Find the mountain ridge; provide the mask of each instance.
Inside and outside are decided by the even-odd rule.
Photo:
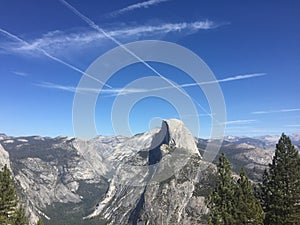
[[[162,221],[166,223],[195,224],[205,224],[205,217],[208,212],[204,200],[209,191],[208,187],[214,182],[215,165],[202,159],[200,153],[204,151],[209,139],[195,139],[181,121],[171,119],[162,122],[162,127],[129,137],[117,136],[98,136],[89,140],[84,140],[72,137],[61,136],[53,138],[37,136],[19,137],[12,137],[4,134],[0,134],[0,166],[6,164],[10,167],[17,185],[23,203],[31,216],[30,220],[32,225],[40,217],[44,218],[46,224],[67,224],[62,218],[64,213],[69,215],[68,224],[99,224],[99,217],[104,225],[109,222],[124,224],[129,221],[135,224],[139,223],[158,224]],[[261,173],[272,158],[276,137],[265,136],[255,138],[243,137],[225,137],[220,152],[225,152],[237,173],[241,167],[245,167],[249,175],[254,181],[260,179]],[[298,136],[294,134],[296,146],[300,145]]]

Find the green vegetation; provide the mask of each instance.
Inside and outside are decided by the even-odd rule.
[[[93,212],[96,206],[100,199],[104,196],[106,191],[108,187],[106,182],[104,181],[96,185],[94,184],[90,184],[80,181],[79,182],[79,188],[77,192],[79,195],[84,197],[84,201],[77,203],[61,203],[55,202],[48,206],[44,210],[45,214],[49,216],[52,220],[44,220],[44,225],[73,225],[77,224],[88,225],[95,225],[108,224],[103,220],[97,217],[92,219],[83,220],[83,218]]]
[[[0,172],[0,224],[22,225],[24,225],[28,224],[28,218],[26,217],[24,208],[19,203],[14,183],[7,165],[5,165]]]
[[[211,211],[209,218],[209,224],[217,224],[215,225],[224,224],[228,225],[235,224],[234,213],[235,215],[234,196],[234,181],[231,174],[231,167],[229,162],[226,158],[224,154],[222,154],[219,159],[218,170],[217,183],[214,189],[211,193],[208,198],[208,206]]]
[[[220,155],[218,167],[217,182],[213,190],[209,196],[207,200],[208,206],[210,210],[209,220],[209,224],[218,225],[230,225],[251,224],[256,225],[263,224],[264,213],[258,201],[255,197],[251,184],[244,170],[241,170],[240,177],[236,182],[234,179],[231,170],[231,166],[224,154]]]
[[[255,197],[252,185],[248,178],[244,169],[242,169],[240,173],[240,177],[237,182],[236,191],[235,189],[236,203],[236,211],[237,215],[236,216],[238,224],[254,224],[261,225],[263,224],[264,216],[265,216],[262,208],[258,199]]]
[[[25,210],[22,205],[16,210],[16,216],[14,221],[14,225],[24,225],[28,224],[28,219],[26,215],[25,214]]]
[[[269,170],[266,170],[263,176],[263,181],[261,185],[261,196],[262,204],[266,214],[265,224],[270,225],[276,225],[283,224],[288,225],[299,224],[300,218],[300,160],[298,151],[291,143],[290,138],[283,134],[276,146],[275,155],[271,164],[269,164]]]
[[[223,153],[219,159],[217,181],[215,187],[207,199],[208,206],[210,210],[209,220],[209,224],[220,225],[258,224],[273,225],[294,225],[299,224],[300,218],[300,159],[298,150],[293,146],[289,137],[283,133],[276,146],[275,153],[271,164],[269,164],[269,169],[264,171],[262,182],[259,186],[257,193],[258,198],[255,197],[253,189],[244,169],[241,170],[239,178],[236,182],[232,175],[231,166]]]

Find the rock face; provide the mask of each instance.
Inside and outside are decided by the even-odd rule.
[[[204,203],[204,196],[207,191],[211,176],[215,171],[215,166],[202,161],[193,136],[180,120],[163,120],[161,128],[154,128],[148,132],[130,137],[115,136],[111,137],[98,136],[90,140],[83,140],[65,137],[50,138],[36,136],[15,138],[1,134],[0,141],[0,166],[6,164],[11,167],[22,200],[31,216],[31,225],[40,217],[44,218],[45,224],[99,224],[98,218],[102,218],[103,223],[123,224],[130,223],[164,224],[173,223],[188,224],[201,223],[201,217],[208,213]],[[97,221],[92,220],[96,217]]]
[[[27,209],[30,213],[32,225],[38,218],[39,215],[47,220],[51,220],[50,216],[45,213],[45,209],[55,203],[74,204],[81,202],[83,197],[78,193],[79,185],[82,182],[89,184],[100,184],[103,180],[99,173],[95,173],[93,165],[86,158],[85,159],[75,147],[74,139],[61,137],[55,138],[44,138],[36,136],[32,137],[14,138],[7,137],[0,141],[6,150],[5,152],[0,146],[1,166],[5,164],[11,165],[15,180],[19,188],[18,190],[21,194],[21,201],[25,204]]]
[[[90,225],[99,224],[173,224],[206,224],[207,209],[203,200],[209,193],[210,188],[215,181],[216,165],[202,160],[199,152],[203,151],[209,140],[198,139],[198,146],[193,136],[181,121],[173,119],[164,121],[160,128],[155,128],[147,132],[130,137],[116,136],[99,136],[89,140],[84,140],[67,137],[60,137],[52,138],[35,136],[27,137],[10,137],[0,133],[0,166],[7,164],[11,170],[18,187],[22,202],[31,216],[31,224],[35,224],[39,216],[44,219],[45,225],[82,224]],[[269,136],[257,137],[259,138],[235,137],[226,138],[221,149],[233,165],[234,169],[238,172],[241,166],[245,167],[251,178],[258,180],[261,172],[270,161],[275,147],[274,138]],[[299,136],[294,135],[295,143],[299,148]]]
[[[9,153],[3,148],[1,144],[0,145],[0,165],[2,166],[6,164],[9,169],[11,170],[9,157]]]
[[[102,216],[113,224],[125,224],[129,222],[133,224],[168,224],[172,223],[183,224],[200,224],[206,222],[201,218],[207,213],[207,209],[204,203],[204,196],[208,191],[204,184],[211,182],[209,175],[214,174],[216,170],[214,165],[202,161],[194,139],[192,135],[181,121],[173,119],[171,120],[163,121],[161,129],[153,136],[150,148],[139,151],[134,155],[126,158],[116,171],[110,183],[106,196],[100,201],[99,206],[87,219],[98,215]]]

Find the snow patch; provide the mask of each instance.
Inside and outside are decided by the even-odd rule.
[[[17,139],[18,142],[24,142],[25,143],[29,141],[25,139],[24,139]]]
[[[33,139],[36,140],[44,140],[46,139],[40,136],[34,136]]]
[[[11,139],[3,141],[3,143],[8,144],[14,143],[14,140]]]
[[[236,147],[238,148],[245,149],[255,149],[255,146],[245,143],[240,143],[242,144],[238,144]]]

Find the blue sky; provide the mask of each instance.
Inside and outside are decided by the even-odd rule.
[[[226,135],[243,135],[254,136],[267,134],[300,133],[300,94],[299,90],[300,78],[300,5],[299,1],[187,1],[165,0],[133,1],[91,1],[67,0],[70,4],[111,37],[124,44],[134,41],[145,40],[163,40],[178,44],[191,50],[204,60],[219,81],[225,100],[227,114]],[[75,89],[79,82],[83,73],[95,59],[111,49],[117,47],[116,43],[104,35],[77,15],[61,1],[17,0],[2,0],[0,10],[0,103],[0,132],[15,136],[40,134],[44,136],[73,135],[72,118],[72,109]],[[108,82],[112,89],[109,94],[104,92],[97,100],[95,121],[99,134],[108,135],[114,134],[111,124],[111,108],[118,91],[134,80],[146,76],[155,76],[154,72],[140,63],[117,72]],[[144,132],[161,118],[178,117],[175,108],[168,102],[158,98],[148,97],[137,103],[131,111],[128,120],[133,133]],[[182,87],[188,94],[203,107],[197,107],[201,127],[200,136],[209,136],[211,116],[209,106],[203,92],[195,87]],[[180,85],[188,84],[192,82],[188,76],[175,68],[157,63],[150,63],[151,67],[164,74],[166,78]]]

